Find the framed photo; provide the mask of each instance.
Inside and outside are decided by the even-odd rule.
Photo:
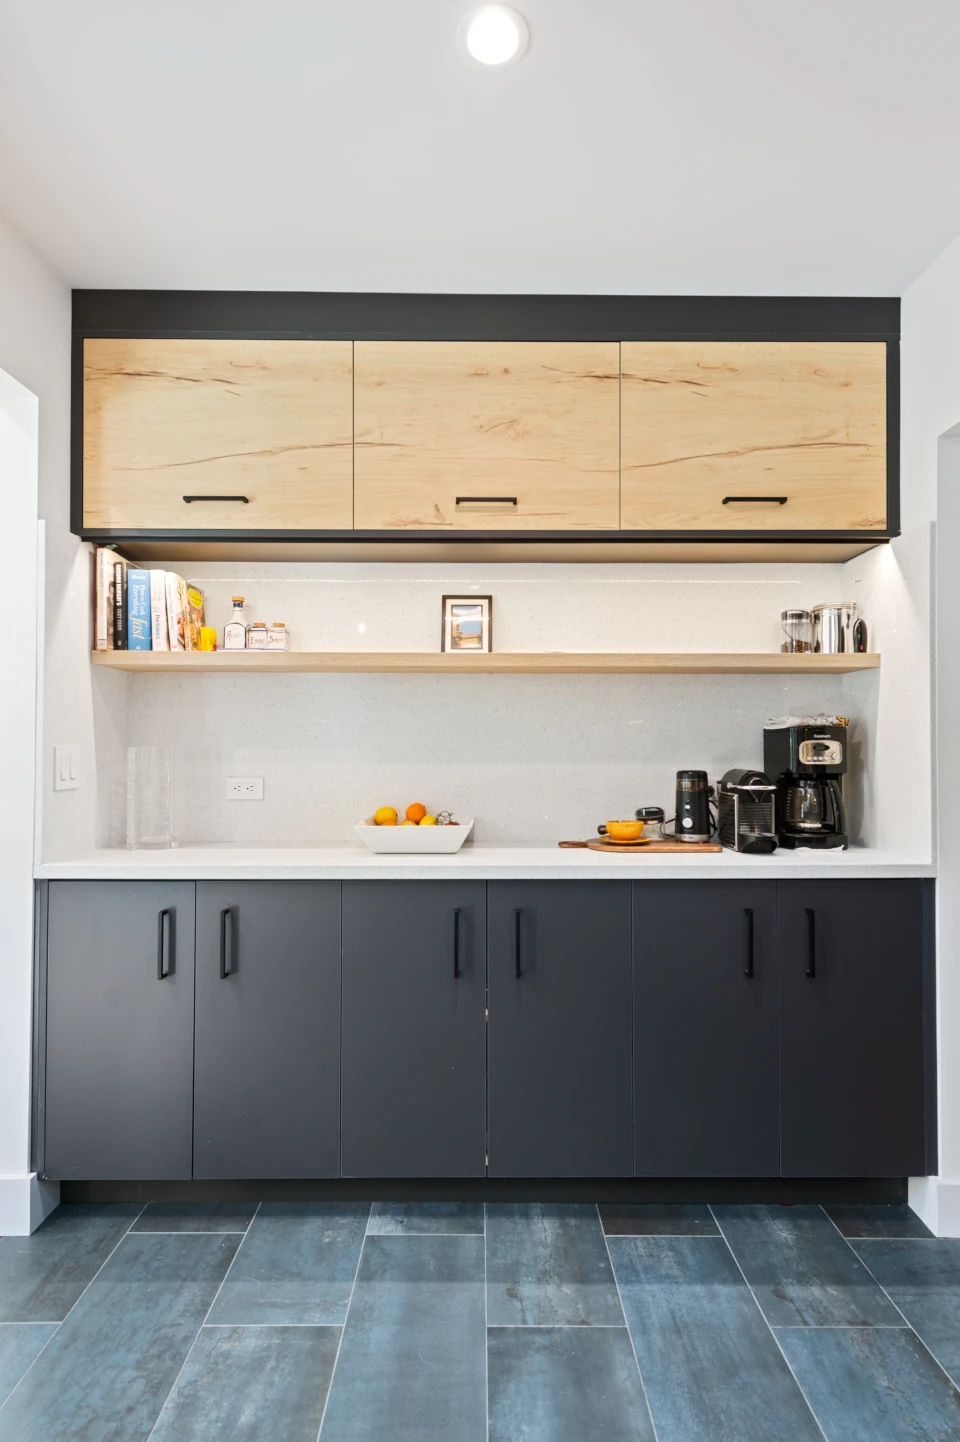
[[[442,625],[441,650],[445,652],[465,652],[488,653],[492,650],[492,596],[448,596],[442,597]]]

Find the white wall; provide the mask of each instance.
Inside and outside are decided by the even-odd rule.
[[[65,526],[68,516],[70,302],[68,289],[46,270],[11,229],[0,220],[0,371],[4,372],[2,455],[3,612],[11,634],[5,649],[4,682],[7,702],[0,712],[0,740],[9,771],[0,818],[0,914],[3,918],[0,988],[0,1232],[28,1231],[38,1220],[46,1203],[29,1181],[29,1112],[32,951],[32,858],[34,850],[34,711],[36,660],[33,619],[37,573],[38,511]]]
[[[956,241],[904,295],[902,318],[902,487],[905,528],[928,524],[936,518],[937,648],[937,681],[941,702],[936,748],[939,755],[931,801],[931,827],[936,833],[940,864],[938,887],[938,940],[939,1183],[914,1185],[912,1199],[934,1229],[945,1235],[960,1235],[960,1071],[956,1043],[960,1022],[960,915],[954,897],[960,882],[960,823],[952,777],[960,714],[953,707],[959,691],[957,650],[960,632],[956,624],[960,546],[960,505],[955,501],[960,469],[953,465],[952,443],[939,440],[960,422],[960,240]],[[917,655],[915,682],[918,688],[924,683],[924,657]],[[941,510],[938,516],[938,477],[941,484]]]

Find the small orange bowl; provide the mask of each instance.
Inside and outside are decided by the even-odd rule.
[[[606,834],[612,841],[632,842],[640,839],[643,832],[643,822],[636,820],[614,820],[606,822]]]

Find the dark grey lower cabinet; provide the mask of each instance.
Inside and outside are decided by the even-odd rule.
[[[635,1174],[644,1177],[772,1177],[779,1172],[778,1024],[777,1009],[777,882],[691,881],[634,883],[634,988]]]
[[[584,1177],[629,1176],[633,1169],[631,1035],[631,883],[611,881],[490,882],[488,886],[488,952],[489,1030],[488,1041],[489,1175],[495,1177]]]
[[[191,882],[111,882],[53,881],[48,888],[43,1173],[57,1180],[177,1180],[191,1176],[195,884]]]
[[[782,1174],[787,1177],[900,1177],[926,1174],[924,1058],[924,890],[922,882],[907,880],[787,881],[779,885],[781,1038]]]
[[[485,1170],[485,882],[375,881],[343,884],[342,1172],[350,1177],[483,1177]]]
[[[282,1179],[336,1177],[339,1170],[340,883],[298,881],[198,882],[197,911],[194,1173],[195,1178]]]

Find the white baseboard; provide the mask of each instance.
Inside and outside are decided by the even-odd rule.
[[[0,1236],[27,1236],[37,1229],[50,1213],[60,1204],[60,1186],[58,1182],[40,1181],[35,1173],[22,1176],[0,1176]]]
[[[960,1237],[960,1180],[927,1177],[909,1179],[908,1202],[912,1208],[937,1237]]]

